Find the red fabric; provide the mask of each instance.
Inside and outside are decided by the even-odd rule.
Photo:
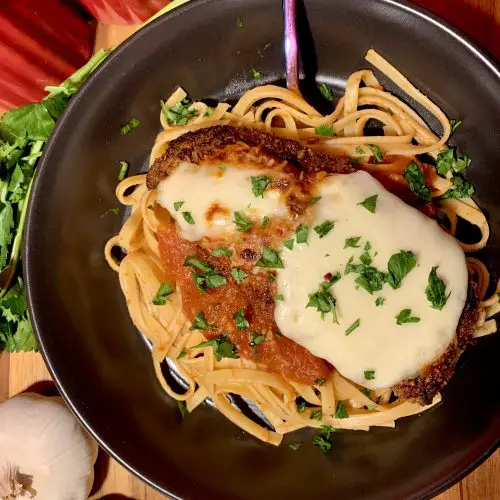
[[[64,0],[0,0],[0,108],[6,109],[39,100],[45,95],[44,86],[58,84],[87,62],[92,53],[95,34],[95,21],[91,20],[71,2]]]
[[[137,24],[145,21],[170,2],[170,0],[79,0],[82,5],[96,18],[98,22],[106,24]]]

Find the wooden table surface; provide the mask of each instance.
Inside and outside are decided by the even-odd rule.
[[[500,60],[500,0],[414,0],[419,4],[432,10],[466,32],[481,45],[489,50],[496,58]],[[50,378],[40,355],[35,353],[5,354],[0,354],[0,402],[11,396],[30,388],[43,391],[51,391]],[[130,474],[121,466],[101,452],[96,467],[96,479],[90,499],[95,500],[99,499],[114,500],[160,500],[164,497],[150,488]],[[500,451],[498,451],[466,478],[436,498],[440,500],[500,500]],[[110,46],[124,39],[133,32],[134,27],[99,27],[96,45],[100,47]]]

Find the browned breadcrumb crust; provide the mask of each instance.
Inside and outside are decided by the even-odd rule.
[[[294,140],[277,137],[271,134],[258,130],[249,128],[218,125],[189,132],[170,142],[167,151],[161,156],[155,160],[147,175],[147,186],[150,190],[156,188],[161,179],[170,174],[180,161],[199,163],[221,151],[226,147],[238,143],[243,143],[252,147],[259,147],[263,153],[282,161],[286,160],[307,173],[322,171],[330,173],[351,173],[355,171],[350,158],[346,156],[336,156],[314,151]]]
[[[413,400],[423,405],[430,404],[437,393],[444,388],[452,377],[454,373],[456,365],[461,355],[468,346],[474,343],[473,332],[478,319],[477,303],[475,287],[472,283],[469,287],[468,298],[461,315],[457,329],[456,337],[443,354],[433,362],[423,368],[417,377],[404,380],[392,388],[395,394],[402,399],[406,399]]]

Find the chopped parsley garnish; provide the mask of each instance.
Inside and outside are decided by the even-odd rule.
[[[121,135],[125,135],[127,134],[136,128],[141,124],[141,120],[140,120],[136,118],[132,118],[129,122],[121,127],[120,130]]]
[[[211,330],[216,329],[216,327],[208,324],[208,323],[203,312],[199,311],[196,315],[192,322],[192,324],[190,328],[191,332],[193,330]]]
[[[285,299],[283,294],[278,294],[276,295],[275,296],[275,300],[280,301],[284,301]]]
[[[267,227],[269,225],[270,221],[269,217],[265,216],[264,216],[262,220],[261,225],[263,227]]]
[[[233,222],[237,225],[236,226],[237,231],[241,232],[245,232],[249,231],[252,227],[253,223],[248,220],[241,212],[234,212],[234,218]]]
[[[271,178],[267,176],[252,176],[251,179],[252,190],[255,197],[263,197],[264,191],[267,189],[271,182]]]
[[[321,409],[314,409],[316,410],[312,410],[310,414],[310,419],[321,420],[323,416],[322,411]]]
[[[372,258],[369,254],[369,252],[365,251],[360,257],[360,261],[367,266],[369,266],[372,262]]]
[[[402,325],[406,323],[416,323],[420,322],[420,318],[415,316],[411,316],[411,309],[402,309],[399,314],[395,317],[397,325]]]
[[[191,214],[191,212],[185,211],[186,212],[182,212],[183,217],[185,221],[189,224],[194,225],[195,223],[195,222]]]
[[[249,334],[250,338],[249,345],[253,347],[254,347],[267,340],[267,336],[262,334],[252,332]]]
[[[307,243],[309,229],[307,225],[301,224],[297,227],[296,232],[296,238],[297,244],[303,243]]]
[[[211,340],[203,342],[192,347],[190,349],[200,348],[208,346],[212,346],[214,351],[217,362],[224,358],[239,359],[239,356],[236,350],[236,346],[228,340],[224,334],[220,336]]]
[[[237,28],[238,27],[240,28],[244,26],[243,21],[241,17],[237,17],[235,23]]]
[[[371,249],[371,245],[370,242],[367,241],[364,247],[365,252],[366,251],[368,251]]]
[[[255,265],[259,267],[272,268],[284,268],[284,265],[278,252],[269,248],[264,246],[263,251],[262,257],[257,261]]]
[[[193,117],[198,116],[198,112],[192,105],[192,101],[188,98],[184,98],[183,100],[175,104],[169,110],[166,106],[164,101],[160,101],[161,106],[163,115],[167,118],[168,123],[171,125],[186,125],[189,119]]]
[[[352,247],[353,248],[359,248],[359,247],[358,243],[361,238],[359,235],[358,237],[354,237],[346,238],[344,248]]]
[[[378,297],[375,302],[376,306],[382,306],[384,303],[385,299],[382,297]]]
[[[124,161],[120,161],[120,168],[119,172],[118,177],[117,176],[118,181],[123,181],[125,178],[128,172],[129,166],[128,162]]]
[[[148,205],[147,208],[152,211],[154,211],[154,209],[153,205]]]
[[[220,247],[215,249],[210,253],[214,256],[218,257],[223,256],[230,257],[233,253],[229,248],[225,247]]]
[[[296,401],[297,410],[299,413],[303,413],[305,411],[306,405],[306,401],[300,398],[299,397],[300,401]]]
[[[112,214],[116,216],[119,214],[119,208],[113,208],[109,209],[103,213],[102,213],[100,217],[101,219],[106,217],[108,215]]]
[[[182,419],[184,419],[189,413],[187,409],[186,405],[184,401],[179,401],[177,402],[178,406],[178,409]]]
[[[334,128],[333,124],[329,126],[325,124],[324,124],[316,128],[315,129],[315,134],[321,136],[330,137],[335,135]]]
[[[401,250],[401,251],[391,256],[388,262],[388,272],[387,281],[392,288],[395,289],[399,288],[403,279],[416,265],[416,256],[410,251]]]
[[[184,202],[185,201],[176,201],[178,202],[174,202],[173,207],[174,205],[174,210],[177,211],[183,206]]]
[[[246,276],[248,276],[246,272],[240,269],[236,268],[232,268],[231,271],[231,273],[236,282],[239,283],[245,279],[248,277]]]
[[[259,71],[252,67],[251,68],[252,75],[255,80],[261,80],[263,77],[263,73]]]
[[[321,315],[323,321],[327,313],[332,313],[334,323],[338,323],[337,319],[336,310],[336,299],[330,294],[329,290],[334,283],[330,281],[323,281],[319,286],[317,291],[313,293],[308,295],[309,299],[306,307],[311,307],[316,308]]]
[[[294,442],[296,443],[292,443],[288,444],[288,447],[295,451],[299,449],[303,444],[302,442]]]
[[[355,150],[356,154],[361,155],[365,154],[365,151],[363,147],[358,146],[358,147],[355,148]]]
[[[328,425],[322,425],[317,435],[313,439],[313,445],[318,447],[325,455],[330,450],[332,446],[331,437],[332,434],[335,430],[332,426]]]
[[[474,193],[474,189],[471,183],[459,176],[455,176],[450,179],[453,185],[443,196],[443,199],[451,199],[470,198]]]
[[[358,204],[362,206],[372,213],[376,213],[376,208],[378,195],[374,195],[367,198]]]
[[[371,380],[375,379],[375,370],[365,370],[364,372],[364,376],[365,380]]]
[[[452,135],[456,130],[462,123],[462,121],[460,120],[452,119],[448,122],[450,122],[451,131]]]
[[[294,241],[295,240],[291,239],[286,241],[282,244],[288,249],[291,250],[293,249]]]
[[[236,327],[239,329],[248,329],[250,325],[249,324],[248,320],[246,319],[245,314],[244,308],[241,308],[240,310],[233,314],[233,318],[235,322]]]
[[[334,284],[340,280],[341,279],[341,275],[340,272],[337,271],[336,273],[332,275],[331,279],[327,281],[333,282],[332,283]]]
[[[187,354],[187,350],[184,348],[183,348],[177,357],[177,360],[183,359]]]
[[[325,221],[321,224],[314,227],[314,231],[318,234],[320,239],[327,235],[333,228],[334,226],[334,222],[329,220]]]
[[[358,277],[355,281],[359,286],[363,288],[371,294],[376,291],[380,291],[386,279],[385,273],[379,271],[374,267],[361,264],[358,266],[352,266],[356,268],[355,271],[359,273]],[[347,272],[347,266],[346,269]]]
[[[459,156],[455,149],[450,148],[446,150],[439,153],[436,160],[436,169],[439,174],[443,176],[449,172],[453,172],[458,173],[463,171],[471,164],[471,159],[467,155]]]
[[[428,278],[428,285],[426,289],[426,295],[433,308],[441,311],[446,304],[451,292],[446,296],[446,286],[443,280],[437,276],[437,266],[434,266],[431,271]]]
[[[349,418],[349,415],[343,403],[341,402],[340,401],[337,405],[336,411],[335,414],[335,418],[340,419]]]
[[[213,108],[209,106],[208,105],[205,111],[203,116],[206,117],[210,117],[214,112],[214,108]]]
[[[355,322],[350,325],[345,331],[346,336],[352,333],[355,329],[359,327],[360,323],[360,319],[358,318]]]
[[[276,276],[272,274],[268,274],[267,276],[268,280],[272,282],[276,281]]]
[[[319,90],[323,97],[329,101],[333,101],[333,94],[330,88],[325,85],[324,83],[319,86]]]
[[[192,267],[203,272],[199,273],[193,272],[193,278],[197,287],[201,292],[205,292],[207,288],[216,288],[221,286],[227,284],[227,280],[224,275],[220,274],[220,272],[209,264],[202,261],[195,256],[188,256],[184,262],[184,266]]]
[[[309,200],[308,204],[315,204],[323,197],[319,196],[316,196],[318,197],[314,197]]]
[[[165,283],[161,283],[157,292],[155,296],[152,301],[153,304],[158,306],[159,305],[165,305],[167,300],[166,297],[171,294],[174,293],[174,289],[171,284]]]
[[[315,379],[314,382],[315,385],[319,385],[320,386],[325,384],[326,380],[327,379]]]
[[[430,202],[432,197],[431,190],[426,186],[425,181],[425,177],[423,173],[415,162],[411,161],[407,166],[403,174],[404,179],[407,181],[410,188],[417,198],[421,200],[426,202]]]
[[[369,144],[366,145],[369,147],[373,154],[376,163],[380,163],[383,162],[384,157],[383,154],[380,149],[377,145]]]
[[[372,392],[370,389],[363,387],[362,386],[361,391],[366,397],[371,398]]]

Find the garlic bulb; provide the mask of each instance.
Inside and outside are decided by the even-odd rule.
[[[36,394],[25,393],[13,397],[0,405],[0,500],[22,499],[49,500],[83,500],[87,498],[93,483],[94,475],[93,467],[97,457],[97,445],[75,419],[60,397],[47,398]]]

